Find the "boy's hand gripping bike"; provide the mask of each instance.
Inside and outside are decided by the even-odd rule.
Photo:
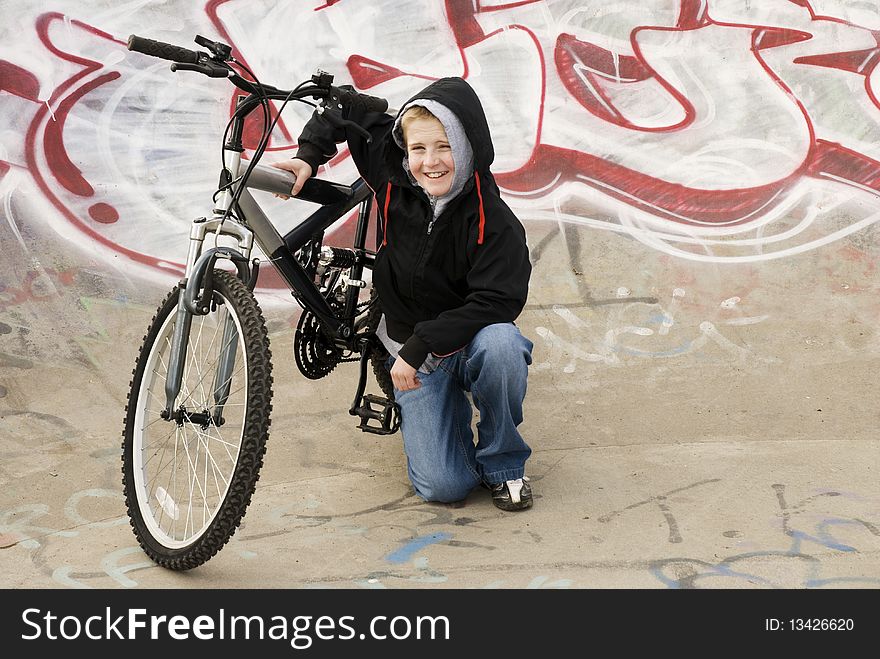
[[[196,43],[208,50],[198,52],[132,35],[128,49],[172,61],[172,71],[194,71],[210,77],[227,78],[242,91],[224,137],[223,166],[211,216],[193,220],[184,275],[160,305],[148,329],[133,373],[126,411],[123,445],[123,480],[128,516],[141,547],[158,564],[171,569],[189,569],[204,563],[225,545],[242,520],[258,480],[271,420],[272,366],[266,324],[253,293],[260,264],[252,255],[254,242],[264,251],[303,308],[293,343],[298,369],[311,380],[326,376],[339,362],[360,360],[360,377],[350,414],[360,417],[361,431],[388,435],[399,429],[399,408],[393,400],[393,385],[383,365],[386,354],[374,333],[381,314],[375,292],[362,302],[363,273],[374,265],[375,253],[365,247],[373,193],[361,178],[348,186],[310,178],[296,198],[320,204],[320,208],[282,237],[247,189],[252,188],[289,195],[294,176],[285,171],[257,164],[271,133],[269,101],[317,99],[321,114],[335,126],[367,133],[363,128],[342,118],[342,108],[353,103],[380,113],[387,109],[386,101],[332,85],[333,77],[320,71],[290,92],[249,80],[234,69],[230,46],[197,36]],[[353,246],[347,249],[322,245],[326,228],[360,206]],[[263,112],[264,135],[251,160],[242,159],[244,118],[259,107]],[[385,396],[364,395],[369,362]],[[238,247],[220,246],[218,237],[225,236]],[[218,260],[231,262],[230,270],[215,267]]]

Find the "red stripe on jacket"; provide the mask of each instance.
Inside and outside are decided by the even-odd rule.
[[[388,217],[388,209],[389,207],[391,190],[392,186],[390,180],[387,185],[386,194],[386,198],[384,206],[383,215],[384,219],[383,236],[383,240],[382,245],[385,246],[387,245],[387,238],[389,218]]]
[[[485,218],[483,200],[481,193],[481,187],[479,173],[475,170],[474,175],[475,173],[476,188],[479,200],[479,222],[478,245],[482,245],[484,240],[484,234]]]

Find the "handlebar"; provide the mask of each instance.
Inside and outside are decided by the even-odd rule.
[[[277,89],[269,85],[258,86],[242,77],[225,62],[231,59],[231,48],[227,45],[211,41],[201,36],[196,36],[195,42],[209,49],[211,53],[191,50],[171,44],[130,34],[127,46],[129,50],[174,62],[171,67],[172,71],[194,71],[213,78],[228,78],[239,88],[251,94],[281,100],[288,98],[302,98],[308,96],[325,100],[325,110],[359,107],[367,111],[376,112],[385,112],[389,106],[385,99],[360,93],[349,87],[335,87],[331,85],[333,76],[319,71],[312,79],[313,84],[300,89],[296,93]],[[328,119],[332,112],[327,112]]]
[[[151,56],[172,61],[171,71],[193,71],[214,78],[225,78],[250,95],[240,100],[230,122],[232,129],[229,142],[223,147],[238,151],[242,150],[241,143],[243,120],[252,110],[270,100],[279,100],[286,103],[291,100],[302,100],[309,97],[322,101],[316,111],[333,125],[342,128],[349,128],[361,134],[369,144],[372,140],[371,134],[355,121],[344,118],[342,110],[356,108],[370,112],[385,112],[389,105],[385,99],[359,93],[350,86],[333,87],[333,75],[319,70],[309,81],[300,85],[290,92],[246,79],[228,64],[233,61],[248,70],[233,57],[231,46],[196,35],[195,42],[210,52],[194,51],[174,45],[130,34],[127,45],[128,49]],[[264,149],[271,127],[264,129],[264,134],[255,156],[242,176],[245,181],[249,178]]]
[[[150,56],[181,63],[197,64],[200,59],[200,53],[178,46],[130,34],[127,45],[128,50],[139,52]],[[207,57],[207,53],[201,53],[201,56]]]

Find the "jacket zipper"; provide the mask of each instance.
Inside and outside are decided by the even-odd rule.
[[[414,270],[411,279],[411,297],[415,300],[415,280],[418,269],[430,238],[434,223],[440,218],[434,218],[434,208],[427,196],[427,194],[421,191],[427,201],[430,215],[425,238],[422,242],[421,246]],[[463,194],[471,188],[467,184],[458,195]],[[449,211],[446,207],[441,215]]]
[[[427,233],[430,236],[435,220],[436,222],[435,212],[435,206],[431,203],[431,199],[432,198],[428,197],[429,204],[431,211],[431,217],[428,222]]]
[[[430,219],[428,222],[428,229],[423,240],[422,240],[419,252],[415,264],[411,278],[411,291],[410,291],[412,299],[416,300],[415,289],[415,280],[418,272],[421,266],[421,262],[426,248],[429,241],[433,223]],[[431,218],[433,218],[433,209],[429,201],[428,205]]]

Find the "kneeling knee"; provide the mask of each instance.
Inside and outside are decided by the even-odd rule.
[[[531,342],[523,336],[513,324],[505,323],[491,325],[481,330],[474,339],[471,358],[477,357],[476,361],[481,364],[487,363],[494,364],[511,369],[515,371],[531,363]]]
[[[464,485],[458,482],[448,481],[436,480],[426,483],[414,484],[414,488],[417,494],[427,502],[450,503],[465,499],[475,485]]]

